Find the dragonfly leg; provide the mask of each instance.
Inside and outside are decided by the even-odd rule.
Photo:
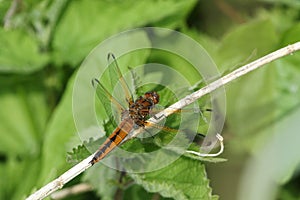
[[[155,115],[152,117],[156,120],[160,120],[162,118],[166,118],[166,116],[164,114],[159,116]]]

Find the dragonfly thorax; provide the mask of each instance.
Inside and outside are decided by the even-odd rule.
[[[134,102],[130,105],[129,106],[129,115],[132,120],[139,126],[144,126],[144,123],[147,117],[148,117],[151,110],[159,101],[159,95],[155,92],[148,92],[141,96]]]

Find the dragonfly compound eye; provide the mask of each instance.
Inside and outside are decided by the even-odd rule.
[[[154,104],[157,104],[159,101],[159,97],[158,93],[154,92],[153,93],[153,100]]]
[[[159,101],[159,94],[158,96],[157,92],[153,91],[151,92],[149,92],[145,93],[145,98],[150,99],[151,99],[154,104],[157,104]]]

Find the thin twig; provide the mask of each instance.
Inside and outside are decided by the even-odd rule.
[[[93,155],[90,156],[79,163],[67,171],[56,179],[44,186],[26,199],[29,200],[37,200],[42,199],[53,193],[55,191],[62,188],[64,185],[77,176],[83,172],[90,167],[91,167],[91,164],[89,163],[93,157]]]
[[[152,117],[149,121],[149,123],[156,123],[163,119],[172,114],[177,110],[182,108],[192,103],[203,96],[232,81],[264,65],[284,56],[291,54],[296,51],[300,50],[300,41],[291,45],[289,45],[265,56],[248,64],[243,66],[227,75],[211,83],[197,91],[187,96],[164,110],[156,115],[156,118]],[[91,166],[90,162],[94,155],[92,155],[79,163],[56,179],[43,187],[27,198],[27,200],[33,200],[42,199],[49,195],[55,191],[61,188],[68,182]],[[144,130],[142,128],[136,130],[133,134],[126,138],[128,140],[136,136]]]

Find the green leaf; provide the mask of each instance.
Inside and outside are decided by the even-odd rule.
[[[119,173],[115,170],[108,167],[102,164],[97,164],[84,173],[84,175],[82,179],[83,181],[88,182],[94,187],[97,192],[98,195],[101,196],[101,199],[106,200],[112,200],[116,191],[118,186],[114,181],[119,179],[118,178]]]
[[[252,21],[237,27],[232,30],[225,35],[217,52],[219,56],[215,58],[218,66],[225,70],[232,69],[247,63],[260,57],[270,52],[276,48],[278,40],[275,28],[271,21],[263,19],[264,20],[258,20]]]
[[[193,29],[189,29],[185,27],[184,27],[182,31],[182,33],[186,34],[187,35],[195,40],[200,44],[202,45],[205,50],[209,53],[209,55],[213,57],[213,58],[218,56],[218,53],[217,53],[219,42],[215,39],[212,37],[208,35],[197,31],[198,30]]]
[[[185,26],[186,22],[186,20],[191,11],[197,2],[197,1],[192,0],[184,1],[172,1],[166,1],[156,2],[157,4],[157,9],[152,11],[156,17],[156,21],[153,22],[153,27],[162,27],[169,28],[175,30],[176,30],[176,28]],[[169,7],[167,11],[166,12],[166,7]],[[144,9],[146,8],[141,8]]]
[[[28,73],[39,70],[39,69],[43,68],[48,61],[48,56],[40,51],[37,41],[32,37],[20,30],[4,30],[0,27],[0,46],[2,47],[0,50],[0,72],[19,73]]]
[[[284,36],[284,34],[289,28],[293,27],[296,22],[297,24],[299,11],[295,6],[287,7],[276,6],[270,10],[265,10],[263,9],[259,10],[258,15],[260,19],[267,19],[271,21],[275,28],[278,35]]]
[[[160,170],[143,174],[129,174],[129,176],[133,178],[137,184],[141,185],[149,192],[156,192],[160,193],[164,197],[169,197],[182,200],[183,199],[212,199],[216,197],[212,195],[212,191],[209,185],[209,180],[207,179],[204,165],[197,161],[182,157],[170,165]]]
[[[300,2],[299,1],[289,0],[274,0],[276,1],[272,0],[262,0],[262,2],[265,2],[275,4],[282,4],[289,7],[298,8],[299,10],[300,6]]]
[[[288,45],[299,41],[300,27],[300,23],[296,23],[289,29],[288,29],[283,37],[282,42],[282,46],[286,46]]]
[[[0,76],[1,87],[0,96],[0,101],[1,107],[0,118],[1,122],[0,127],[0,152],[2,158],[0,164],[0,199],[23,199],[35,186],[41,166],[40,152],[41,148],[41,143],[49,114],[48,104],[43,83],[43,77],[40,73],[29,76],[23,75],[12,75]]]
[[[22,156],[27,155],[37,155],[40,150],[40,144],[46,124],[49,113],[49,109],[47,106],[47,101],[45,93],[44,94],[45,89],[43,85],[43,80],[41,74],[37,74],[30,77],[26,76],[16,76],[12,75],[6,76],[1,76],[0,80],[2,88],[0,92],[0,102],[1,106],[0,119],[1,120],[0,131],[1,138],[0,143],[0,152],[3,152],[8,155],[17,155]]]
[[[76,134],[76,129],[72,113],[72,97],[73,85],[75,74],[69,81],[67,88],[61,101],[54,111],[48,124],[46,130],[42,152],[42,171],[39,177],[39,182],[36,186],[41,186],[54,178],[58,175],[66,170],[70,167],[66,161],[66,153],[70,148],[71,138],[77,138],[77,145],[79,142],[78,136]]]
[[[38,178],[37,173],[40,169],[40,159],[34,158],[23,157],[22,160],[9,156],[5,164],[1,163],[0,166],[0,177],[1,175],[0,184],[0,199],[8,199],[15,200],[24,199],[26,195],[30,193],[36,182]]]
[[[6,13],[9,8],[11,4],[11,2],[9,1],[3,1],[2,3],[1,1],[0,8],[0,19],[4,19],[2,20],[4,21]]]
[[[125,192],[124,190],[124,195],[123,199],[139,200],[142,199],[154,199],[156,195],[157,197],[158,195],[159,194],[154,194],[147,192],[144,188],[140,186],[135,184],[136,185],[131,185]],[[161,197],[160,197],[159,199],[166,199]]]
[[[234,146],[240,150],[245,148],[254,152],[260,151],[268,141],[271,134],[274,135],[274,124],[280,123],[283,118],[289,116],[292,109],[298,108],[300,95],[299,90],[300,82],[298,60],[300,54],[296,52],[294,55],[290,55],[264,67],[264,68],[250,74],[240,79],[238,83],[231,85],[227,91],[227,96],[229,99],[228,123],[232,132],[240,138],[234,141]]]
[[[60,64],[67,63],[74,65],[78,64],[92,49],[98,43],[118,32],[128,29],[145,25],[160,21],[165,20],[165,24],[174,23],[172,16],[178,19],[178,15],[184,18],[180,13],[186,13],[196,1],[192,0],[186,1],[177,1],[173,0],[163,1],[153,1],[150,3],[146,1],[121,1],[117,3],[113,1],[97,1],[91,2],[87,0],[71,1],[60,21],[54,36],[53,46],[55,51],[54,55],[56,63]],[[133,13],[140,13],[137,15]]]
[[[235,140],[235,145],[237,148],[241,147],[254,150],[258,148],[254,144],[255,141],[262,145],[264,144],[265,139],[258,137],[263,135],[267,136],[271,130],[267,128],[277,116],[277,112],[275,108],[277,103],[275,81],[276,73],[274,64],[271,64],[261,69],[241,78],[238,83],[231,84],[227,90],[227,99],[228,97],[227,106],[228,109],[227,114],[227,122],[230,129],[240,140]]]
[[[71,150],[73,151],[71,152],[66,153],[68,154],[67,157],[67,161],[70,163],[77,163],[88,157],[90,154],[90,153],[86,147],[88,145],[93,141],[88,141],[90,142],[85,142],[81,145],[79,145]]]

